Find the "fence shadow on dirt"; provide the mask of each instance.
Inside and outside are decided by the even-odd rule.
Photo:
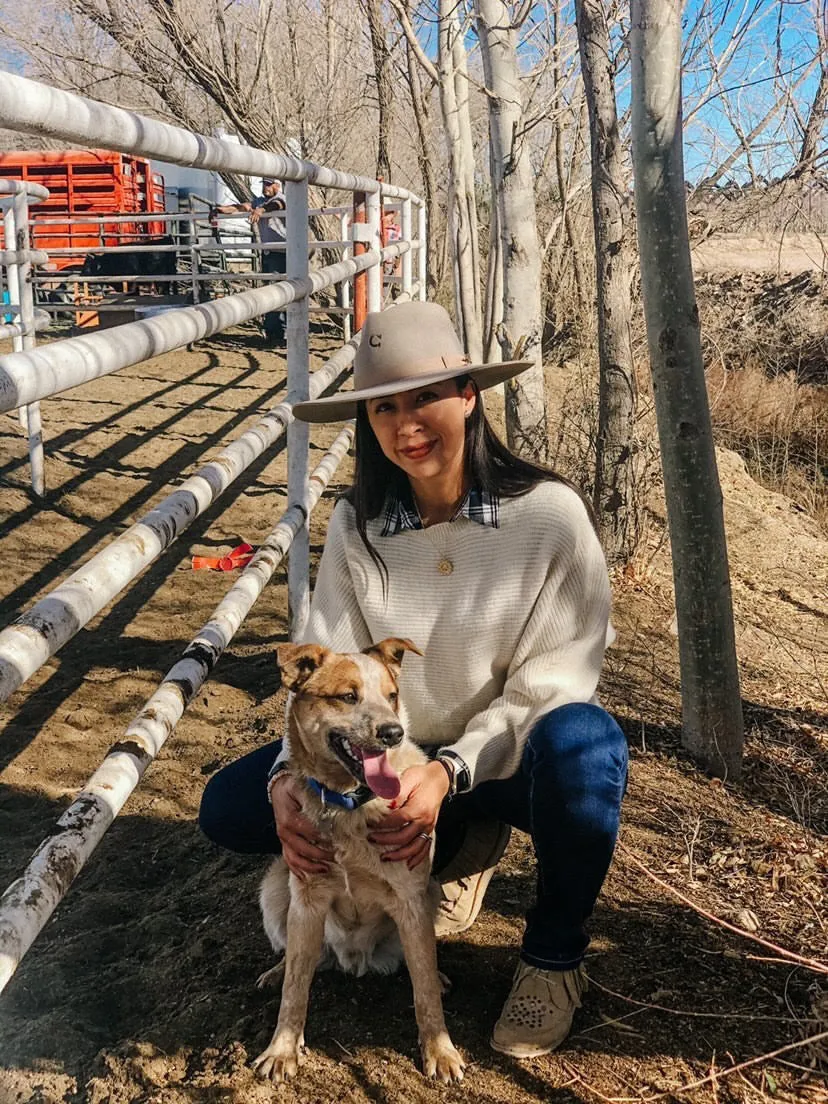
[[[256,892],[267,860],[222,853],[202,838],[192,820],[158,820],[128,812],[118,819],[0,1001],[0,1030],[7,1064],[29,1068],[54,1064],[83,1081],[107,1071],[101,1052],[123,1056],[149,1046],[169,1057],[186,1052],[189,1075],[225,1048],[253,1057],[267,1042],[276,1019],[278,996],[254,989],[254,978],[273,961],[257,913]],[[587,960],[594,984],[561,1057],[580,1065],[590,1056],[644,1060],[662,1055],[709,1064],[711,1052],[741,1056],[757,1052],[762,1016],[773,1016],[780,1044],[796,1034],[794,1020],[780,1015],[776,995],[784,986],[787,969],[724,954],[739,947],[738,940],[681,906],[653,898],[619,904],[611,892],[599,903],[592,925],[595,949]],[[445,1003],[450,1031],[472,1062],[470,1089],[480,1073],[495,1071],[538,1099],[570,1099],[553,1091],[556,1057],[525,1065],[491,1052],[487,1038],[509,986],[517,955],[523,911],[531,902],[535,876],[524,869],[495,876],[481,919],[470,932],[440,945],[440,966],[455,984]],[[408,977],[353,979],[333,972],[318,975],[313,986],[307,1032],[313,1055],[304,1072],[309,1093],[323,1086],[331,1062],[341,1063],[370,1099],[378,1086],[378,1053],[388,1066],[383,1075],[415,1086],[416,1034]],[[24,825],[43,816],[44,798],[0,786],[0,823],[21,825],[2,864],[7,873],[22,866],[33,842]],[[684,1017],[626,1003],[606,991],[688,1012]],[[802,987],[794,981],[787,988],[788,999],[796,1003]]]

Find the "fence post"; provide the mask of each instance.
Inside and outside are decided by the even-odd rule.
[[[425,203],[421,201],[418,206],[418,238],[419,242],[418,251],[418,299],[425,302],[427,295],[427,232]]]
[[[22,261],[8,266],[9,297],[17,314],[17,320],[21,328],[21,335],[13,338],[13,351],[29,351],[35,347],[35,321],[31,261]],[[45,475],[41,419],[39,402],[35,401],[19,409],[20,422],[28,437],[31,482],[34,493],[39,497],[45,496]],[[4,216],[4,237],[6,248],[22,253],[30,251],[28,213],[28,196],[25,189],[25,184],[21,182],[21,189],[14,194]]]
[[[382,206],[381,195],[379,191],[374,193],[367,194],[365,202],[366,220],[368,226],[367,237],[367,249],[380,252],[382,248],[381,229],[381,214]],[[382,309],[382,282],[383,270],[382,261],[380,261],[367,270],[367,311],[376,313]]]
[[[198,243],[198,234],[196,218],[192,214],[188,220],[188,232],[190,248],[191,267],[192,301],[193,305],[199,304],[200,299],[200,293],[198,275],[198,258],[199,254]],[[192,201],[190,201],[192,210]]]
[[[360,234],[364,232],[362,228],[366,221],[366,193],[357,191],[354,195],[352,226],[353,253],[355,257],[365,253],[368,249],[368,245]],[[354,332],[361,331],[368,308],[367,303],[367,273],[359,273],[354,277],[353,284]]]
[[[345,342],[350,341],[352,334],[352,319],[350,314],[351,300],[351,283],[348,279],[339,283],[341,305],[344,311],[343,318],[343,337]],[[345,242],[351,242],[351,216],[346,213],[340,216],[340,239]],[[353,244],[345,246],[342,255],[344,259],[348,259],[353,253]]]
[[[412,230],[412,202],[410,198],[402,200],[401,215],[401,241],[410,243],[413,237]],[[401,256],[401,275],[402,279],[401,288],[403,294],[410,296],[412,287],[412,253],[411,248]]]
[[[309,398],[309,310],[308,295],[287,305],[287,399],[292,404]],[[308,232],[308,182],[304,180],[286,182],[287,277],[292,279],[307,280],[309,271]],[[291,640],[300,640],[306,626],[309,610],[309,526],[307,516],[298,530],[290,549],[288,565],[288,597]],[[288,467],[288,507],[308,501],[309,424],[293,419],[287,431]]]

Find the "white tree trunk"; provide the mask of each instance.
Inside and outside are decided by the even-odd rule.
[[[632,0],[631,19],[632,130],[636,205],[644,303],[669,522],[679,636],[684,744],[713,773],[733,779],[741,774],[743,726],[721,491],[717,472],[703,366],[688,237],[682,151],[680,6],[673,0]]]
[[[467,88],[467,83],[457,71],[456,60],[463,49],[459,36],[457,5],[451,0],[440,0],[439,49],[439,77],[441,108],[446,132],[450,177],[448,204],[448,221],[455,275],[455,292],[458,321],[465,349],[476,364],[482,360],[482,333],[478,257],[476,205],[473,187],[474,165],[469,163],[471,147],[471,131],[467,94],[458,100],[457,90],[459,81]]]
[[[498,222],[503,262],[503,320],[498,334],[504,361],[516,356],[534,361],[535,366],[506,384],[506,415],[507,437],[510,447],[523,455],[545,462],[548,455],[545,391],[541,353],[542,322],[541,261],[537,232],[533,174],[523,130],[522,93],[514,32],[508,5],[502,0],[476,0],[475,9],[487,90],[493,186],[498,205]]]
[[[636,395],[630,328],[630,275],[623,204],[625,190],[617,116],[610,37],[603,0],[576,0],[576,17],[583,78],[589,113],[592,171],[592,197],[595,243],[599,360],[599,402],[594,495],[594,507],[609,565],[627,563],[638,540],[638,521],[634,479],[635,467],[634,431]]]

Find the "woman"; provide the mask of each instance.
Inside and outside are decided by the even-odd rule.
[[[408,636],[425,654],[404,664],[399,688],[409,735],[432,755],[430,763],[405,771],[396,807],[372,837],[386,861],[425,862],[436,830],[435,872],[444,889],[437,934],[463,931],[475,921],[488,881],[509,840],[509,825],[530,833],[538,865],[537,901],[529,913],[514,983],[491,1039],[493,1048],[519,1058],[549,1053],[565,1039],[585,985],[581,964],[588,941],[585,928],[612,858],[626,778],[627,745],[615,721],[596,704],[595,693],[609,630],[610,592],[605,561],[588,512],[578,493],[561,477],[510,454],[486,422],[479,392],[528,368],[528,362],[470,366],[445,311],[434,303],[404,303],[367,318],[355,363],[354,392],[296,405],[295,416],[315,423],[357,417],[355,484],[333,511],[304,638],[349,653],[388,636]],[[331,856],[301,813],[297,785],[283,767],[290,750],[278,741],[228,766],[209,782],[202,804],[201,825],[210,839],[239,851],[283,854],[291,871],[305,878],[325,869]]]

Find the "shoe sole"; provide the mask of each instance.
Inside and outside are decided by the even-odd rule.
[[[498,1052],[515,1058],[522,1059],[534,1058],[546,1055],[553,1052],[559,1048],[565,1040],[562,1040],[556,1044],[548,1046],[533,1046],[526,1044],[515,1044],[511,1046],[498,1044],[492,1035],[490,1039],[490,1045],[492,1049]]]

